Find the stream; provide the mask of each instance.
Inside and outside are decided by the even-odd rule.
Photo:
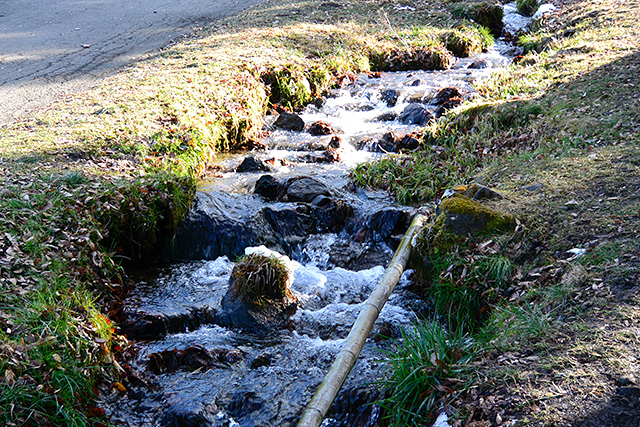
[[[124,332],[135,341],[130,369],[138,375],[123,394],[115,390],[104,394],[102,405],[113,423],[126,426],[295,426],[303,410],[326,373],[370,292],[377,283],[416,210],[396,205],[386,193],[358,188],[349,179],[349,170],[359,163],[375,160],[400,147],[411,150],[411,141],[400,136],[419,130],[426,115],[434,115],[451,97],[473,98],[473,80],[489,76],[496,68],[506,65],[513,54],[511,46],[500,41],[487,52],[472,58],[459,59],[454,68],[446,71],[417,71],[362,75],[332,92],[331,96],[306,108],[299,116],[307,126],[320,121],[340,133],[314,136],[307,132],[277,129],[276,115],[266,117],[266,151],[220,156],[215,177],[201,181],[194,205],[171,244],[161,248],[174,260],[169,266],[136,273],[137,283],[125,302]],[[380,407],[372,403],[382,397],[383,350],[392,350],[401,337],[400,330],[426,314],[427,306],[413,291],[410,271],[406,271],[380,316],[352,372],[322,426],[382,426]],[[238,328],[223,321],[223,301],[236,257],[259,247],[279,252],[294,272],[293,291],[299,300],[298,308],[281,329]],[[418,111],[418,116],[406,116],[411,109]]]

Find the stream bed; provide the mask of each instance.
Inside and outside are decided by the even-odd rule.
[[[509,62],[510,46],[500,42],[487,53],[471,58],[460,59],[452,70],[432,72],[418,71],[363,75],[335,90],[329,98],[308,107],[299,116],[306,125],[303,131],[278,129],[275,116],[266,118],[266,150],[256,153],[220,156],[217,175],[200,183],[194,206],[168,247],[162,248],[173,261],[169,266],[139,273],[138,282],[126,300],[124,331],[136,343],[130,369],[139,376],[122,396],[115,389],[103,402],[112,423],[127,426],[294,426],[333,361],[365,301],[382,274],[416,209],[396,205],[386,193],[358,188],[349,180],[349,170],[358,164],[385,156],[429,119],[444,112],[441,107],[452,98],[471,99],[474,95],[473,80],[485,77]],[[371,403],[382,397],[380,382],[384,377],[381,350],[390,350],[401,337],[400,330],[422,315],[428,306],[414,292],[410,271],[406,271],[380,316],[357,362],[323,426],[382,426],[380,407]],[[282,254],[294,271],[293,291],[300,301],[297,309],[283,328],[275,330],[246,330],[225,324],[220,315],[234,261],[248,249],[263,246]],[[319,121],[333,130],[326,135],[310,135],[308,126]],[[412,108],[417,115],[407,116]]]

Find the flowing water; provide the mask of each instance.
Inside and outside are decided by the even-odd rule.
[[[340,162],[318,163],[332,137],[272,129],[264,142],[269,148],[255,156],[270,163],[270,172],[233,172],[244,156],[230,155],[220,159],[220,175],[200,183],[196,204],[173,242],[172,257],[187,260],[143,275],[125,302],[128,335],[137,340],[130,368],[138,375],[124,396],[105,393],[104,403],[113,422],[130,426],[293,426],[331,364],[363,304],[382,273],[414,210],[397,206],[383,193],[356,188],[349,180],[348,170],[356,165],[388,154],[375,149],[375,142],[390,130],[399,135],[417,130],[417,125],[401,123],[397,118],[412,101],[429,105],[441,88],[455,87],[467,97],[474,96],[473,80],[487,76],[495,69],[506,64],[508,45],[498,44],[489,52],[474,58],[461,59],[452,70],[433,72],[420,71],[383,74],[379,77],[360,76],[336,91],[319,106],[310,106],[300,115],[307,125],[320,119],[341,130]],[[219,315],[235,258],[249,247],[264,244],[292,258],[289,263],[295,274],[292,289],[300,301],[297,311],[282,328],[246,331],[221,322]],[[368,341],[324,426],[381,426],[379,406],[367,404],[380,397],[382,350],[392,350],[401,328],[410,324],[426,307],[412,291],[411,272],[407,270],[381,314]],[[280,184],[293,177],[310,177],[320,183],[311,200],[268,200],[254,193],[256,182],[268,173]]]

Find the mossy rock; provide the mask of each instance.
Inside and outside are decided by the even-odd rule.
[[[440,213],[436,221],[436,227],[444,232],[449,232],[459,236],[486,234],[495,231],[508,231],[514,229],[516,224],[515,217],[510,214],[501,212],[474,200],[461,194],[455,193],[441,201],[439,208]]]
[[[504,12],[501,6],[489,2],[485,2],[477,5],[472,9],[470,14],[472,19],[479,25],[489,28],[492,34],[497,37],[500,37],[503,29],[503,18]]]
[[[462,27],[446,32],[443,36],[443,42],[448,50],[458,57],[469,57],[475,54],[482,52],[484,48],[483,42],[478,32],[463,26]]]
[[[383,71],[400,71],[423,70],[445,70],[451,68],[455,62],[454,56],[443,46],[438,46],[422,47],[418,46],[407,49],[398,49],[390,51],[386,54],[382,68]]]
[[[532,16],[538,10],[539,4],[537,0],[517,0],[517,12],[525,16]]]

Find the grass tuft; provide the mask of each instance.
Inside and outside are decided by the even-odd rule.
[[[387,410],[390,426],[421,426],[433,421],[433,413],[440,405],[445,404],[466,386],[465,379],[470,369],[469,362],[473,357],[472,342],[463,335],[448,333],[435,319],[416,323],[411,330],[402,332],[402,343],[393,351],[384,352],[388,360],[389,378],[383,383],[389,396],[378,403]]]

